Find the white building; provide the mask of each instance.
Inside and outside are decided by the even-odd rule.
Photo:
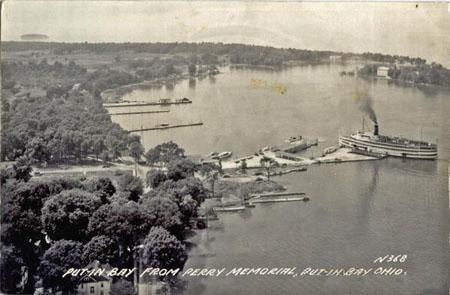
[[[110,293],[111,286],[111,282],[110,278],[100,276],[92,277],[87,276],[82,278],[78,287],[76,294],[79,295],[109,295]]]
[[[380,77],[388,78],[389,67],[383,66],[379,66],[377,69],[377,76]]]

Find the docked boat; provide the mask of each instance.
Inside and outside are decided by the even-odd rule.
[[[285,144],[282,145],[277,148],[279,150],[288,153],[296,153],[303,150],[307,149],[310,145],[309,146],[306,140],[306,139],[301,136],[291,136],[291,137],[285,140]]]
[[[214,157],[218,155],[218,152],[212,152],[207,155],[209,157]]]
[[[429,159],[433,160],[437,158],[437,145],[432,143],[422,141],[412,140],[400,137],[395,137],[380,135],[379,132],[378,125],[375,124],[373,132],[358,131],[357,133],[347,136],[339,136],[339,145],[342,147],[347,147],[359,151],[365,151],[376,154],[389,156],[418,159]]]
[[[223,159],[231,157],[232,153],[233,152],[226,151],[224,152],[222,152],[214,156],[212,156],[212,159]]]

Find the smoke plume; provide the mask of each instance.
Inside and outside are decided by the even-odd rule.
[[[377,119],[376,114],[373,108],[373,103],[372,98],[368,93],[367,91],[356,91],[353,95],[354,100],[357,102],[359,110],[363,112],[365,114],[376,124],[377,124]]]

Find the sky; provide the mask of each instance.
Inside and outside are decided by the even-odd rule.
[[[241,43],[316,50],[328,50],[360,53],[369,52],[425,57],[429,62],[436,61],[450,68],[450,3],[420,3],[417,8],[415,3],[354,3],[271,2],[173,1],[6,1],[2,7],[1,30],[1,40],[20,40],[20,35],[33,33],[49,35],[49,41],[74,42],[208,42]]]

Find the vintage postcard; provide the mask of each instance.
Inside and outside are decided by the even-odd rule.
[[[3,1],[1,8],[1,245],[0,294],[29,294],[142,295],[167,294],[218,295],[226,294],[397,295],[438,295],[449,294],[450,33],[450,3],[380,2],[214,1]]]

